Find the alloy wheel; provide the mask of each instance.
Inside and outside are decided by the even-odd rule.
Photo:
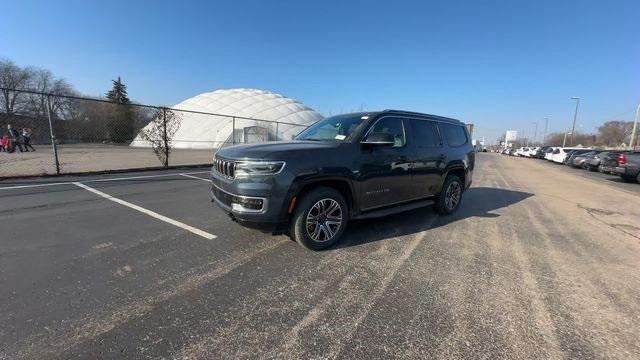
[[[336,200],[330,198],[326,198],[318,201],[312,206],[307,215],[305,225],[307,233],[312,240],[316,242],[324,242],[332,240],[342,225],[343,219],[342,209]]]
[[[453,181],[448,185],[445,195],[445,205],[449,211],[455,209],[459,202],[461,197],[461,186],[459,182]]]

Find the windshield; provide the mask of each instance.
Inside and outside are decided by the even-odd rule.
[[[298,140],[333,141],[342,141],[349,140],[351,136],[362,124],[368,117],[368,116],[348,114],[330,117],[320,121],[314,124],[300,133],[295,139]]]

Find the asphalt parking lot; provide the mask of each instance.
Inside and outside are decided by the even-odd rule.
[[[602,176],[534,160],[479,153],[473,185],[466,193],[458,214],[440,217],[427,208],[381,219],[350,223],[344,241],[326,252],[309,252],[283,236],[271,236],[240,227],[209,202],[207,171],[195,170],[0,182],[0,359],[147,358],[188,359],[247,358],[640,358],[640,184],[620,184]]]

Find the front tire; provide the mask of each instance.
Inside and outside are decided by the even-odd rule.
[[[452,174],[447,176],[444,183],[440,194],[434,206],[436,212],[443,215],[450,214],[456,211],[462,200],[462,196],[464,185],[458,176]]]
[[[315,251],[325,249],[332,246],[339,241],[346,228],[349,217],[349,208],[343,196],[336,189],[325,187],[318,187],[305,194],[296,207],[292,220],[290,233],[293,239],[304,247]]]

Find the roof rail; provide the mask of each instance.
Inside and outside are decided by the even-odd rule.
[[[439,120],[462,123],[460,120],[455,119],[436,115],[417,112],[408,111],[391,109],[386,109],[381,112],[390,113],[394,113],[420,116],[433,118]]]

